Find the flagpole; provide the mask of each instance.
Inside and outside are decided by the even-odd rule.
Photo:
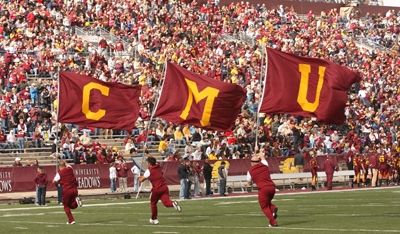
[[[60,74],[58,70],[57,75],[57,83],[58,87],[57,98],[57,108],[56,113],[57,111],[56,120],[56,132],[55,136],[56,158],[56,170],[58,173],[59,165],[59,138],[58,134],[59,130],[59,118],[60,100]]]
[[[166,73],[167,65],[167,59],[166,59],[163,70],[164,78],[162,81],[162,85],[159,84],[159,90],[156,104],[153,109],[149,121],[148,125],[146,127],[145,132],[146,130],[145,137],[145,142],[143,146],[143,153],[141,161],[141,167],[143,168],[144,165],[145,153],[148,141],[148,132],[150,128],[152,122],[160,100],[161,95],[163,90]],[[136,199],[138,198],[143,186],[143,182],[142,182],[138,190],[136,197]]]
[[[259,101],[259,103],[256,114],[256,123],[255,144],[255,148],[258,148],[258,139],[259,117],[260,110],[265,91],[266,84],[268,71],[268,57],[267,48],[265,47],[263,47],[264,52],[262,56],[261,66],[261,72],[262,70],[263,70],[264,58],[265,56],[265,70],[264,79],[262,79],[263,73],[262,75],[262,71],[260,75],[260,84],[262,87],[262,93],[261,98]]]

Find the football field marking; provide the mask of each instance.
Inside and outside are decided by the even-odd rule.
[[[297,227],[281,227],[268,228],[265,226],[259,227],[261,226],[219,226],[215,225],[205,226],[200,226],[192,225],[194,226],[176,225],[156,225],[124,224],[124,226],[131,227],[141,227],[164,228],[169,228],[195,229],[193,228],[202,229],[228,229],[226,230],[233,229],[244,229],[249,230],[253,229],[260,230],[271,230],[275,229],[279,230],[312,231],[325,231],[334,232],[367,233],[380,233],[384,232],[389,233],[400,233],[400,230],[392,229],[388,229],[384,230],[380,229],[355,229],[333,228],[319,228]],[[26,224],[53,225],[65,225],[67,224],[59,223],[38,222],[24,221],[6,221],[0,220],[0,223],[18,223],[16,224],[22,223]],[[109,226],[111,227],[116,226],[120,226],[120,224],[102,223],[77,223],[74,225],[85,226],[105,226],[103,227]]]
[[[320,191],[298,192],[281,193],[275,194],[275,197],[280,196],[303,195],[309,194],[332,193],[339,193],[346,192],[361,191],[376,190],[380,190],[399,189],[399,187],[380,187],[376,188],[366,188],[354,189],[340,190]],[[212,200],[216,200],[221,199],[219,200],[231,199],[244,198],[257,197],[257,194],[251,194],[247,195],[240,195],[221,197],[215,197],[195,198],[190,200],[186,200],[180,201],[183,203],[197,201]],[[143,201],[125,202],[107,203],[85,204],[83,205],[83,209],[86,207],[103,207],[120,205],[141,204],[147,204],[149,203],[148,199]],[[61,209],[63,206],[53,206],[39,207],[33,206],[35,207],[12,208],[6,208],[0,209],[0,212],[5,211],[10,211],[31,210],[36,210],[57,209]],[[125,207],[120,207],[123,208]]]

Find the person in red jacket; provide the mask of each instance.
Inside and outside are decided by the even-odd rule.
[[[127,187],[128,189],[127,183],[127,179],[129,170],[128,165],[121,154],[117,158],[116,167],[118,180],[119,186],[119,190],[124,193],[127,192]]]
[[[270,172],[269,170],[268,163],[265,158],[265,154],[259,154],[259,156],[255,155],[251,158],[251,167],[247,174],[247,181],[250,183],[254,182],[258,188],[258,200],[261,208],[264,214],[269,221],[269,227],[273,227],[278,226],[276,219],[277,219],[277,214],[278,208],[271,202],[275,194],[275,189],[276,189],[275,185],[270,176]]]
[[[75,224],[74,218],[71,212],[71,209],[75,209],[82,206],[82,202],[78,196],[78,183],[74,174],[73,170],[71,166],[67,165],[65,161],[61,161],[59,164],[59,170],[54,179],[54,182],[61,184],[62,188],[62,201],[64,208],[64,210],[68,218],[67,224]]]
[[[337,170],[337,167],[335,162],[333,161],[332,156],[327,156],[325,161],[324,164],[324,168],[326,175],[327,190],[332,190],[332,184],[334,171]]]
[[[38,173],[34,181],[36,185],[37,205],[46,205],[45,196],[46,198],[46,190],[48,182],[47,175],[44,171],[42,167],[38,167],[37,170]]]
[[[157,164],[156,159],[152,157],[148,157],[146,160],[148,163],[148,168],[145,172],[143,176],[139,177],[141,183],[147,179],[149,180],[152,185],[151,196],[150,201],[151,211],[151,215],[150,224],[157,224],[159,223],[158,219],[158,215],[157,204],[160,199],[165,207],[174,207],[177,211],[181,212],[182,210],[178,202],[170,200],[169,190],[166,181],[163,176],[162,170],[159,164]]]

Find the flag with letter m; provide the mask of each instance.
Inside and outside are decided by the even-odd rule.
[[[110,129],[120,129],[131,130],[135,125],[138,115],[140,107],[139,99],[141,92],[141,86],[132,86],[116,83],[105,82],[88,76],[70,72],[60,72],[59,83],[59,102],[58,121],[62,123],[70,123],[77,124],[83,127],[90,127]]]
[[[264,85],[263,97],[259,107],[259,112],[268,113],[287,113],[295,115],[310,117],[316,117],[319,121],[330,124],[340,124],[344,122],[345,118],[344,111],[348,97],[347,92],[353,83],[359,82],[361,78],[358,73],[354,72],[347,68],[322,59],[302,57],[267,48],[267,70]]]
[[[172,63],[167,64],[165,77],[158,103],[156,109],[155,116],[159,117],[175,124],[188,124],[207,129],[224,131],[232,128],[237,117],[241,110],[242,105],[245,99],[245,90],[240,86],[215,80],[202,75],[196,74]]]

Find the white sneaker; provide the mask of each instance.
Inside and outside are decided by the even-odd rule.
[[[154,224],[155,225],[159,224],[159,223],[158,219],[152,220],[154,219],[151,219],[149,220],[150,224]]]
[[[171,202],[173,203],[173,206],[178,212],[182,212],[182,208],[181,207],[177,201],[175,201]]]
[[[68,222],[65,224],[71,225],[75,224],[75,221],[71,221],[73,222]]]
[[[82,207],[82,201],[79,196],[77,198],[76,196],[76,201],[79,207]]]

